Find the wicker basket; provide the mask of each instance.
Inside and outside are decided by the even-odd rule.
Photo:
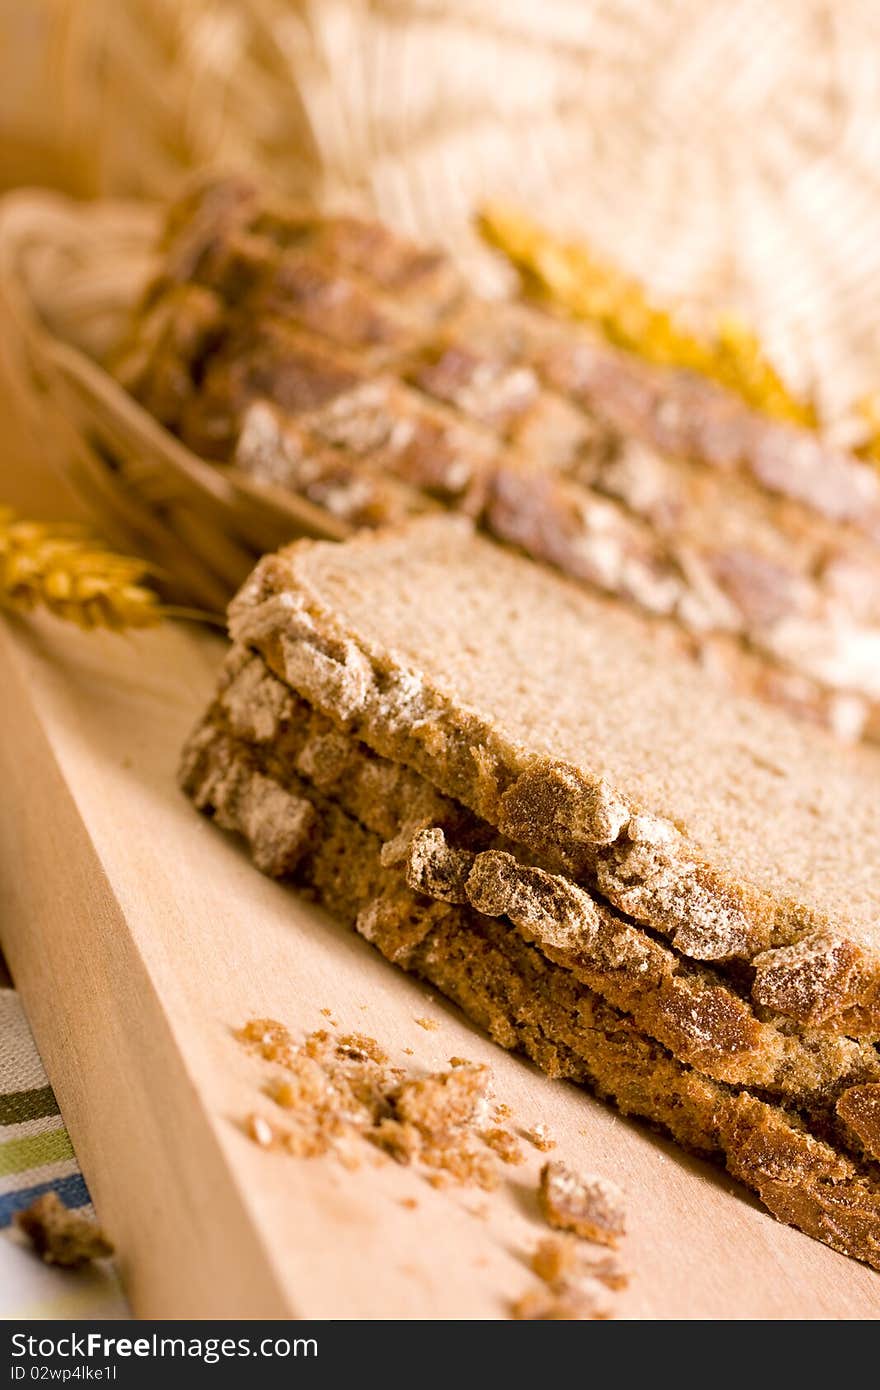
[[[137,404],[99,364],[116,341],[150,270],[150,249],[156,234],[156,211],[134,204],[77,204],[58,195],[30,192],[9,195],[0,205],[0,319],[5,325],[0,372],[0,394],[25,417],[38,452],[71,483],[106,536],[152,560],[166,576],[166,587],[176,597],[218,610],[262,553],[297,535],[344,536],[347,528],[320,509],[281,490],[252,482],[232,468],[209,464],[190,452]]]

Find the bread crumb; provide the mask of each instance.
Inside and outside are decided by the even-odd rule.
[[[365,1141],[378,1150],[375,1159],[419,1166],[429,1182],[436,1188],[454,1183],[491,1191],[499,1181],[498,1158],[509,1164],[521,1161],[522,1154],[515,1137],[504,1129],[480,1131],[486,1122],[491,1075],[489,1067],[459,1058],[452,1059],[449,1070],[419,1076],[388,1064],[388,1052],[373,1038],[361,1033],[348,1033],[335,1037],[325,1029],[313,1030],[297,1045],[289,1031],[275,1020],[253,1019],[235,1034],[239,1041],[278,1069],[265,1083],[264,1091],[288,1117],[290,1129],[279,1129],[264,1115],[253,1113],[246,1122],[247,1133],[262,1148],[278,1147],[299,1159],[331,1154],[349,1171],[358,1167],[365,1155],[358,1148]]]
[[[412,1056],[414,1055],[414,1050],[409,1047],[404,1047],[402,1050],[405,1055]]]
[[[475,1218],[484,1221],[488,1220],[489,1212],[489,1208],[487,1203],[483,1202],[473,1206],[465,1208],[468,1213]]]
[[[419,1155],[421,1148],[421,1135],[415,1126],[395,1119],[384,1118],[374,1128],[367,1132],[367,1138],[401,1164],[409,1164]]]
[[[325,1029],[318,1029],[306,1036],[303,1045],[303,1049],[306,1055],[320,1060],[325,1054],[332,1041],[330,1033]]]
[[[289,1059],[286,1076],[272,1079],[266,1093],[283,1109],[296,1110],[319,1105],[326,1102],[329,1094],[329,1082],[325,1072],[315,1059],[306,1055],[292,1055]]]
[[[361,1166],[361,1158],[354,1149],[350,1141],[344,1140],[335,1144],[335,1157],[346,1171],[357,1171]]]
[[[501,1102],[494,1107],[493,1115],[496,1120],[500,1122],[511,1117],[513,1112],[511,1108],[508,1104]]]
[[[421,1027],[427,1031],[437,1031],[440,1025],[436,1020],[426,1017],[420,1017],[415,1019],[415,1022]]]
[[[569,1275],[577,1268],[578,1258],[578,1244],[573,1237],[548,1237],[541,1240],[536,1247],[531,1260],[531,1267],[541,1280],[552,1283]]]
[[[406,1197],[399,1200],[399,1205],[408,1210],[413,1210],[417,1209],[419,1204],[417,1199],[413,1197]]]
[[[616,1292],[628,1288],[630,1281],[630,1273],[622,1267],[612,1255],[595,1259],[591,1262],[589,1267],[591,1274],[609,1289]]]
[[[524,1138],[534,1147],[542,1152],[546,1152],[556,1147],[556,1141],[552,1136],[547,1125],[543,1123],[538,1123],[529,1128],[522,1131]]]
[[[426,1166],[440,1170],[450,1179],[462,1185],[474,1185],[485,1191],[493,1191],[498,1185],[498,1173],[495,1163],[485,1151],[471,1147],[463,1138],[456,1143],[425,1147],[422,1153],[422,1161]]]
[[[40,1196],[24,1210],[14,1214],[13,1223],[29,1240],[36,1254],[46,1263],[72,1269],[79,1268],[93,1261],[112,1255],[114,1248],[94,1219],[84,1213],[71,1210],[63,1204],[55,1191],[49,1191]]]
[[[235,1034],[238,1041],[246,1045],[254,1047],[266,1061],[284,1061],[292,1045],[292,1039],[289,1030],[274,1019],[253,1019]]]
[[[482,1131],[481,1136],[484,1143],[498,1155],[502,1162],[511,1165],[519,1165],[525,1160],[521,1145],[513,1134],[503,1128],[497,1127]]]
[[[352,1033],[341,1036],[337,1044],[337,1050],[342,1054],[350,1057],[354,1060],[371,1060],[381,1065],[388,1061],[388,1055],[380,1046],[374,1038],[360,1033]]]
[[[306,1132],[298,1130],[287,1132],[282,1139],[282,1143],[285,1150],[290,1156],[298,1158],[313,1158],[322,1156],[328,1153],[331,1147],[330,1136],[319,1131]]]
[[[607,1291],[596,1281],[582,1281],[578,1286],[553,1288],[545,1284],[535,1285],[514,1301],[511,1307],[512,1317],[517,1320],[605,1320],[611,1316],[611,1307]]]
[[[610,1290],[617,1291],[627,1287],[630,1276],[620,1265],[615,1255],[592,1252],[583,1242],[570,1235],[546,1237],[539,1242],[532,1255],[531,1266],[536,1275],[545,1282],[552,1285],[558,1285],[586,1277],[597,1279]]]
[[[260,1115],[253,1113],[247,1119],[246,1127],[249,1137],[262,1148],[270,1148],[276,1139],[276,1131],[269,1121]]]
[[[437,1073],[421,1079],[403,1082],[391,1097],[395,1111],[403,1119],[413,1124],[427,1137],[436,1138],[473,1121],[484,1106],[489,1083],[489,1072],[487,1067],[479,1065],[466,1065],[445,1073]]]
[[[325,1007],[318,1010],[321,1014],[329,1019],[332,1019],[332,1009]]]
[[[616,1185],[604,1177],[594,1174],[578,1175],[559,1161],[545,1163],[541,1170],[538,1191],[539,1202],[545,1218],[551,1226],[572,1232],[588,1240],[615,1247],[625,1230],[625,1211],[623,1194]]]

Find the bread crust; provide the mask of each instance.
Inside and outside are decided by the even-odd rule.
[[[297,844],[295,878],[333,912],[352,924],[388,958],[440,988],[499,1043],[525,1052],[551,1075],[579,1081],[627,1113],[647,1119],[693,1151],[724,1163],[731,1174],[753,1189],[773,1214],[838,1250],[880,1268],[880,1188],[868,1169],[808,1132],[780,1106],[714,1081],[680,1062],[632,1021],[497,920],[464,907],[433,901],[411,891],[401,876],[381,863],[381,839],[303,781],[297,793],[314,813],[307,852]],[[196,804],[235,827],[244,779],[253,771],[253,749],[207,723],[190,745],[184,760],[183,782]],[[275,858],[282,857],[286,832],[280,831]],[[237,827],[247,837],[252,833],[248,816]]]
[[[267,776],[280,786],[309,784],[382,839],[381,861],[387,869],[403,869],[412,890],[441,902],[469,905],[484,915],[504,917],[548,958],[634,1018],[637,1025],[689,1065],[729,1084],[746,1085],[811,1108],[822,1123],[848,1087],[880,1079],[880,1057],[870,1045],[812,1030],[792,1031],[779,1018],[756,1009],[733,982],[717,971],[693,964],[656,936],[633,924],[596,895],[555,869],[524,861],[516,846],[407,768],[374,754],[295,695],[272,675],[260,657],[237,647],[228,657],[217,698],[186,748],[185,767],[202,744],[228,737],[239,747],[250,746],[255,779]]]
[[[534,631],[541,642],[541,614],[551,629],[570,616],[567,636],[586,643],[627,642],[622,662],[640,663],[638,631],[521,561],[494,551],[460,524],[446,518],[414,523],[382,537],[358,537],[341,550],[305,541],[261,562],[230,608],[230,629],[235,640],[260,652],[278,678],[385,757],[413,768],[441,790],[533,853],[554,855],[570,875],[595,887],[618,909],[669,938],[678,951],[705,961],[760,960],[758,1003],[770,998],[768,981],[773,980],[772,1007],[796,1021],[862,1036],[878,1036],[877,982],[880,978],[880,905],[862,852],[855,854],[848,820],[854,810],[869,819],[877,798],[871,794],[873,762],[840,759],[830,745],[748,706],[716,707],[705,683],[670,658],[662,673],[675,698],[653,677],[652,698],[669,699],[670,714],[681,722],[674,700],[687,700],[703,712],[694,721],[728,719],[736,747],[724,750],[724,762],[763,807],[787,778],[792,788],[790,821],[776,832],[771,806],[763,838],[775,836],[783,855],[796,836],[813,845],[833,888],[784,879],[784,861],[759,870],[768,883],[724,866],[725,852],[711,856],[659,806],[646,805],[590,765],[590,751],[577,763],[541,750],[543,731],[531,748],[490,712],[489,682],[480,706],[427,674],[434,655],[414,634],[407,660],[395,636],[365,636],[348,612],[359,607],[354,589],[362,556],[372,584],[384,561],[393,568],[410,554],[422,570],[410,583],[433,584],[442,597],[445,573],[455,573],[458,593],[480,584],[487,605],[496,588],[502,603],[512,591],[528,604],[530,587],[536,582]],[[800,971],[801,954],[819,942],[832,942],[847,954],[847,972]],[[724,771],[709,789],[712,808],[688,795],[690,810],[724,843]],[[832,846],[860,877],[861,909],[856,908],[855,881],[836,887],[842,871],[829,864]],[[836,780],[838,809],[817,822],[809,806]],[[502,632],[490,640],[516,680],[514,655]],[[448,642],[477,640],[451,610]],[[743,816],[741,858],[750,866],[755,838]],[[697,764],[685,743],[676,754],[684,767]],[[783,746],[792,767],[777,766]],[[548,684],[547,709],[553,710],[554,696]]]

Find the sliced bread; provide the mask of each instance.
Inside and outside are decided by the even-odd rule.
[[[185,767],[185,786],[198,807],[265,851],[268,837],[274,841],[274,861],[335,914],[351,923],[389,959],[434,984],[505,1047],[521,1049],[551,1075],[581,1082],[628,1113],[647,1119],[693,1151],[724,1163],[731,1174],[756,1191],[771,1213],[842,1252],[880,1268],[880,1188],[870,1169],[805,1130],[795,1115],[750,1093],[718,1084],[681,1063],[617,1010],[498,921],[465,907],[433,902],[412,892],[382,861],[381,840],[305,782],[282,788],[256,766],[252,749],[207,724],[191,742]]]
[[[476,535],[463,521],[440,516],[337,546],[303,542],[262,561],[229,610],[232,635],[263,654],[272,670],[302,696],[388,758],[409,765],[511,839],[538,853],[553,853],[636,921],[670,936],[678,950],[699,959],[752,961],[756,1002],[805,1023],[876,1035],[880,1028],[880,894],[875,869],[880,838],[880,753],[847,749],[748,700],[720,697],[716,686],[687,662],[657,660],[649,626]]]

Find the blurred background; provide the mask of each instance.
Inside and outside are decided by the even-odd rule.
[[[367,207],[417,238],[451,247],[484,291],[503,294],[516,279],[508,261],[489,249],[473,227],[476,208],[495,198],[530,212],[552,231],[581,239],[599,259],[637,278],[653,298],[699,332],[731,314],[754,331],[773,367],[836,443],[859,446],[880,430],[880,81],[880,7],[871,0],[512,0],[27,0],[0,0],[0,181],[9,194],[0,205],[0,402],[5,422],[1,499],[31,517],[94,516],[107,539],[179,569],[174,520],[165,550],[148,511],[203,495],[165,462],[141,485],[152,454],[142,438],[127,459],[126,499],[104,466],[93,436],[100,416],[118,437],[121,407],[74,399],[54,349],[60,343],[102,360],[143,284],[159,214],[147,209],[174,195],[195,169],[255,171],[266,185],[322,207]],[[75,222],[70,203],[28,198],[25,188],[49,188],[87,203]]]
[[[208,165],[258,169],[281,187],[317,200],[358,199],[423,237],[450,243],[472,258],[482,258],[469,225],[475,205],[494,193],[534,209],[552,226],[576,231],[659,294],[696,315],[722,307],[743,312],[792,386],[817,397],[826,418],[836,421],[880,379],[880,81],[880,7],[872,0],[536,0],[27,0],[0,0],[2,79],[0,83],[0,168],[4,185],[49,184],[84,197],[164,197],[188,169]]]

